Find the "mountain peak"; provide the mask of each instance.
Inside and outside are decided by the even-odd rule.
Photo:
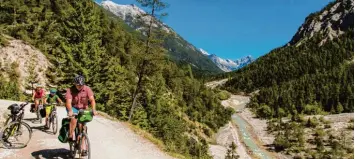
[[[218,73],[223,72],[207,57],[209,54],[203,50],[199,50],[194,46],[184,39],[171,28],[158,19],[155,18],[149,15],[145,16],[146,12],[139,7],[133,4],[126,5],[118,4],[109,0],[101,1],[100,5],[105,9],[109,11],[124,21],[127,25],[136,30],[140,32],[144,35],[146,35],[146,30],[142,24],[150,25],[150,21],[153,20],[152,27],[155,29],[165,31],[169,36],[164,40],[163,44],[165,49],[168,50],[168,54],[175,60],[179,61],[179,63],[187,64],[191,64],[195,68],[197,73],[204,72],[208,72],[208,74],[214,73]],[[207,53],[206,56],[201,57],[201,52]]]
[[[147,13],[144,10],[134,4],[124,5],[115,3],[115,2],[108,0],[106,0],[101,2],[101,6],[107,10],[111,12],[125,21],[125,23],[129,25],[131,27],[137,30],[141,30],[142,29],[141,24],[140,26],[137,18]],[[161,28],[168,33],[172,32],[174,31],[165,24],[156,19],[155,18],[153,25],[153,27],[157,28]],[[150,21],[152,17],[149,14],[148,16],[144,16],[141,20],[146,24],[149,25]]]
[[[215,54],[210,54],[206,51],[201,48],[199,50],[201,53],[202,54],[206,56],[216,64],[219,68],[225,72],[228,72],[236,70],[241,68],[245,66],[254,61],[251,55],[249,55],[240,59],[235,60],[235,61],[228,59],[224,59],[219,57]]]
[[[315,35],[321,33],[323,38],[320,44],[321,46],[326,40],[331,40],[336,37],[342,34],[350,27],[354,26],[354,12],[353,7],[354,9],[353,0],[337,0],[330,3],[323,9],[321,11],[310,14],[305,20],[305,22],[299,28],[297,32],[288,44],[289,45],[298,45],[302,44],[306,40],[313,37]]]
[[[201,48],[198,50],[204,55],[208,55],[206,56],[211,55],[209,53]]]

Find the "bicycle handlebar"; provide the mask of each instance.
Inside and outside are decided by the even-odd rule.
[[[24,103],[20,104],[20,110],[23,110],[24,107],[30,103],[27,101]]]
[[[80,108],[79,113],[73,113],[73,115],[72,116],[66,115],[70,118],[75,117],[84,113],[85,110],[81,109]],[[95,116],[92,110],[91,109],[90,114],[93,116]]]

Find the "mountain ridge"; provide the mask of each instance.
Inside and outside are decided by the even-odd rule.
[[[201,48],[199,49],[201,53],[202,54],[212,60],[219,68],[225,72],[229,72],[237,70],[242,68],[253,62],[254,60],[251,55],[246,56],[236,60],[224,59],[220,57],[219,57],[215,54],[211,54]]]
[[[168,52],[172,60],[176,61],[181,64],[188,64],[192,65],[192,68],[196,74],[213,74],[222,73],[222,70],[216,65],[207,57],[203,56],[198,49],[183,38],[170,27],[162,22],[160,20],[156,19],[157,22],[153,24],[153,27],[161,29],[165,31],[169,35],[164,39],[163,46]],[[102,7],[111,12],[123,20],[127,24],[135,30],[140,31],[141,27],[137,18],[146,12],[133,4],[127,5],[118,4],[109,0],[105,0],[100,3]],[[143,17],[143,22],[147,25],[151,16]]]
[[[325,7],[321,10],[317,12],[313,13],[306,17],[304,23],[300,26],[295,34],[287,45],[287,46],[294,45],[298,46],[306,40],[311,38],[318,33],[324,34],[322,41],[318,44],[321,45],[328,40],[331,40],[341,35],[350,27],[354,25],[354,11],[353,0],[337,0],[332,2],[331,2]]]

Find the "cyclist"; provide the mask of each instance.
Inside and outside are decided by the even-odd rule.
[[[35,112],[36,112],[38,108],[39,103],[41,100],[42,104],[46,101],[44,100],[45,98],[45,91],[42,85],[41,84],[37,84],[34,86],[36,86],[35,90],[33,92],[32,100],[34,101],[35,105],[34,113]]]
[[[90,87],[86,86],[85,83],[85,79],[83,76],[79,75],[74,78],[74,84],[75,85],[70,88],[68,88],[65,96],[66,98],[66,106],[69,118],[70,116],[71,118],[74,114],[78,114],[79,110],[82,109],[88,109],[88,102],[89,100],[92,107],[93,115],[97,115],[96,109],[95,107],[96,105],[93,92]],[[69,141],[74,141],[73,137],[74,129],[76,128],[77,120],[78,119],[72,118],[71,119],[69,129]],[[83,151],[82,152],[82,156],[86,156],[87,155],[87,151],[83,143],[82,147]],[[79,124],[79,128],[81,131],[82,127],[82,124]]]
[[[57,91],[55,88],[51,88],[53,89],[50,89],[50,94],[46,96],[45,104],[49,104],[56,103],[62,104],[63,103],[61,99],[56,95]],[[51,112],[53,108],[53,105],[49,106],[48,106],[44,109],[46,109],[46,117],[45,122],[46,120],[45,127],[47,129],[49,128],[49,124],[48,119],[49,115]]]

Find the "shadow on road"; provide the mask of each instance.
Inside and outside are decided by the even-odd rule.
[[[43,126],[45,125],[41,126],[31,127],[33,129],[39,130],[48,134],[54,135],[53,134],[52,129],[47,129]]]
[[[39,124],[39,120],[36,118],[25,118],[27,119],[23,119],[23,120],[32,122],[33,123],[38,122]]]
[[[71,158],[69,150],[62,148],[58,148],[60,149],[46,149],[33,152],[30,154],[36,159],[66,159]]]

